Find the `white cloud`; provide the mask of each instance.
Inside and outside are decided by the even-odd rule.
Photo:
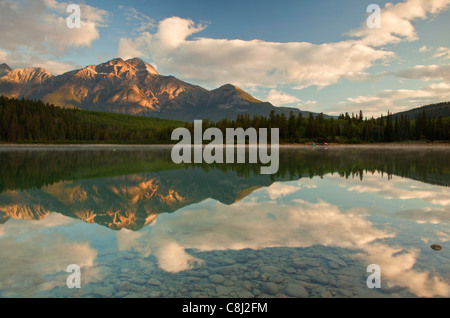
[[[377,102],[381,100],[381,98],[376,96],[359,96],[355,98],[347,98],[347,100],[353,103],[360,104],[364,104],[368,103]]]
[[[424,53],[428,52],[430,49],[431,48],[429,48],[425,45],[423,46],[419,49],[419,52]]]
[[[450,100],[450,84],[446,82],[434,83],[418,89],[387,89],[382,91],[375,95],[365,96],[350,97],[338,104],[348,110],[357,112],[359,109],[363,109],[366,116],[372,116],[377,117],[388,110],[392,113],[408,110],[415,107],[419,107],[428,104],[437,103]],[[401,76],[425,80],[435,80],[441,77],[447,77],[450,75],[445,73],[445,70],[437,67],[436,72],[431,72],[422,69],[412,70],[412,72],[406,72]]]
[[[359,38],[367,45],[379,46],[406,41],[414,41],[418,39],[417,33],[412,23],[414,21],[427,19],[429,15],[437,14],[449,8],[450,0],[406,0],[406,1],[394,4],[388,2],[381,12],[381,28],[368,28],[365,21],[359,29],[349,32],[350,36]]]
[[[1,50],[0,51],[0,62],[2,62],[2,63],[8,59],[8,54],[5,52]]]
[[[315,110],[318,104],[318,101],[312,100],[301,100],[297,105],[298,108],[302,110],[306,110],[311,111]]]
[[[54,59],[63,56],[68,50],[80,48],[89,48],[93,42],[99,38],[99,28],[104,27],[108,16],[106,11],[80,3],[81,11],[81,29],[68,29],[66,19],[70,14],[65,11],[69,3],[52,0],[25,0],[21,1],[1,0],[0,7],[0,49],[8,54],[8,64],[20,63],[20,67],[31,66],[26,62],[33,61],[47,62],[55,73],[67,68],[70,63],[73,67],[73,63],[58,62]],[[22,62],[18,61],[17,55],[22,56]]]
[[[85,5],[80,5],[81,9],[81,29],[69,29],[66,23],[66,19],[69,15],[66,10],[69,3],[59,2],[52,0],[26,0],[20,2],[5,0],[0,3],[0,28],[2,31],[0,34],[0,44],[3,49],[14,51],[20,48],[26,48],[36,53],[59,55],[64,54],[66,50],[72,47],[90,47],[93,41],[99,39],[99,27],[104,26],[107,15],[106,11]]]
[[[151,44],[152,36],[149,32],[143,32],[140,36],[134,39],[128,38],[121,38],[119,42],[118,51],[118,57],[119,57],[125,60],[137,57],[146,58],[150,58],[147,54],[146,49]]]
[[[162,50],[166,53],[169,53],[174,51],[184,44],[186,43],[186,38],[205,29],[207,26],[200,25],[196,25],[192,20],[179,18],[180,17],[172,17],[162,20],[159,24],[158,31],[155,35],[156,41],[162,46],[158,48]],[[212,52],[208,52],[209,55]]]
[[[426,81],[439,80],[444,80],[450,82],[450,64],[446,65],[418,65],[408,69],[400,70],[395,72],[387,73],[397,77],[405,79],[409,79]]]
[[[242,87],[276,87],[286,84],[302,88],[314,85],[321,87],[337,83],[343,78],[355,79],[365,75],[367,70],[377,61],[383,61],[393,56],[392,52],[372,48],[358,41],[351,40],[334,43],[327,43],[318,45],[304,42],[281,43],[258,40],[247,41],[241,40],[217,39],[201,37],[190,39],[191,36],[205,29],[205,25],[197,25],[191,20],[174,17],[170,17],[159,22],[157,31],[150,35],[141,35],[135,38],[122,39],[119,48],[120,55],[128,55],[142,53],[141,57],[150,56],[159,67],[163,73],[177,74],[184,79],[203,83],[219,85],[230,82]],[[130,54],[125,44],[129,44]]]
[[[290,95],[278,90],[274,89],[273,89],[269,91],[269,92],[266,99],[268,101],[274,105],[279,106],[288,105],[286,104],[291,104],[301,101],[297,97]]]
[[[437,49],[435,55],[434,53],[434,57],[449,59],[450,59],[450,48],[442,47],[441,47]]]
[[[123,10],[123,14],[126,18],[127,21],[136,22],[137,22],[139,26],[134,29],[139,32],[150,30],[156,27],[155,21],[151,18],[140,12],[134,8],[130,7],[126,7],[122,5],[119,5],[119,9]]]

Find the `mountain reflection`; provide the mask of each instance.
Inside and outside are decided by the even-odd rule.
[[[376,173],[399,176],[446,187],[450,185],[450,152],[445,150],[436,151],[432,150],[334,149],[324,150],[298,149],[280,149],[280,169],[276,175],[260,175],[260,166],[245,164],[201,165],[177,165],[171,162],[169,148],[146,149],[131,147],[105,147],[100,150],[87,150],[64,148],[9,150],[0,150],[0,224],[7,222],[9,218],[18,219],[40,220],[55,212],[90,223],[95,223],[116,230],[124,228],[136,231],[153,221],[159,214],[174,212],[186,206],[212,198],[226,205],[231,205],[247,196],[257,189],[270,186],[274,183],[337,173],[341,178],[353,178],[356,182]],[[379,188],[383,187],[385,179],[381,179]]]

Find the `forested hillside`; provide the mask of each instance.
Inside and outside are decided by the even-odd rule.
[[[171,141],[171,132],[178,127],[185,127],[193,131],[193,123],[127,115],[71,109],[65,109],[41,102],[0,97],[0,142],[39,143],[112,143],[149,144],[174,143],[178,141]],[[377,118],[365,118],[362,111],[356,115],[343,114],[336,118],[326,118],[322,113],[314,117],[312,113],[307,117],[291,112],[290,116],[273,112],[267,117],[261,116],[239,115],[236,120],[223,119],[217,122],[203,120],[203,130],[212,127],[218,127],[225,134],[227,128],[280,128],[280,142],[285,143],[331,142],[345,143],[416,141],[448,141],[450,137],[450,117],[429,118],[423,109],[415,118],[403,114],[396,116],[390,114]]]
[[[174,128],[184,126],[184,122],[134,116],[91,111],[84,111],[76,109],[65,109],[37,101],[11,99],[0,96],[0,141],[7,142],[27,142],[46,143],[50,142],[65,143],[157,143],[163,143],[168,141]]]

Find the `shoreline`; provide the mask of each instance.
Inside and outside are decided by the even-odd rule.
[[[138,148],[141,149],[145,148],[154,149],[163,149],[172,148],[176,144],[0,144],[0,150],[15,149],[27,148],[42,149],[48,148],[55,149],[59,148],[66,149],[106,149],[114,148],[123,149],[134,149]],[[327,149],[351,148],[362,149],[366,148],[371,149],[391,149],[400,148],[423,149],[450,149],[450,143],[433,142],[429,143],[419,142],[401,142],[397,143],[392,143],[342,144],[332,143],[328,144]],[[309,144],[280,144],[279,149],[319,149],[326,148],[322,145],[313,146]],[[267,146],[270,148],[270,144]]]

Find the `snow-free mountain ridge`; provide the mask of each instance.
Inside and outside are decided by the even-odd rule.
[[[161,75],[152,65],[138,58],[126,60],[117,58],[110,61],[96,65],[89,65],[84,68],[67,72],[61,75],[54,76],[42,68],[34,68],[12,69],[6,64],[0,64],[0,94],[8,97],[41,100],[58,106],[125,114],[145,116],[187,121],[199,119],[219,120],[225,118],[234,119],[240,114],[258,115],[269,116],[271,111],[289,116],[291,111],[297,114],[301,111],[293,108],[276,107],[268,102],[262,102],[234,85],[228,84],[211,91],[196,85],[189,84],[172,76]],[[302,112],[305,116],[309,116],[309,112]]]

